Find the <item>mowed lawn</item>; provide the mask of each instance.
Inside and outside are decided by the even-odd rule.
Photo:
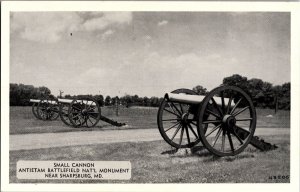
[[[290,179],[274,179],[274,177],[289,177],[290,173],[290,135],[282,135],[280,136],[266,136],[264,139],[279,146],[276,150],[265,152],[261,152],[249,145],[242,154],[232,157],[228,157],[218,158],[214,156],[201,146],[199,146],[193,150],[193,154],[190,150],[181,149],[178,153],[170,154],[166,153],[171,149],[164,141],[142,142],[130,142],[110,144],[103,144],[43,149],[15,151],[10,152],[10,183],[96,183],[192,183],[258,183],[281,182],[288,183]],[[19,160],[70,160],[74,161],[79,160],[102,161],[130,161],[132,165],[132,176],[130,180],[119,181],[109,180],[18,180],[16,177],[16,162]]]
[[[111,129],[138,129],[157,128],[156,117],[158,108],[148,107],[131,107],[133,108],[120,107],[119,111],[119,115],[117,117],[115,108],[107,107],[101,107],[101,115],[122,123],[126,123],[126,126],[120,127],[116,127],[109,124],[100,120],[96,126],[92,128],[74,128],[66,125],[59,119],[52,121],[44,121],[36,119],[32,113],[31,107],[10,107],[10,134],[16,134],[39,133],[54,133],[59,132],[82,131],[93,131]]]
[[[82,131],[93,131],[111,129],[140,129],[157,128],[157,114],[158,108],[152,107],[130,107],[132,108],[121,107],[119,110],[119,116],[116,116],[116,112],[115,108],[107,107],[101,107],[101,113],[102,115],[122,123],[126,123],[126,126],[120,127],[115,127],[110,125],[105,122],[101,121],[93,128],[73,128],[64,124],[59,118],[54,121],[44,121],[36,119],[33,115],[31,111],[31,107],[10,107],[10,134],[17,134],[40,133],[54,133],[59,132]],[[264,128],[290,128],[290,111],[285,111],[281,110],[276,114],[274,114],[274,110],[268,109],[256,109],[257,113],[257,127]]]
[[[289,179],[273,179],[276,177],[286,177],[290,175],[290,135],[277,135],[274,131],[274,135],[264,136],[264,140],[273,144],[276,144],[279,148],[275,150],[266,152],[261,152],[249,145],[242,153],[234,157],[229,157],[217,158],[210,153],[200,145],[196,147],[193,151],[182,149],[178,152],[174,154],[167,153],[171,148],[164,140],[147,142],[131,142],[74,146],[29,150],[10,151],[10,183],[54,183],[83,183],[87,182],[100,183],[201,183],[209,182],[214,183],[250,183],[289,182]],[[16,164],[18,160],[58,160],[65,161],[72,160],[105,161],[130,161],[132,165],[132,176],[131,180],[122,181],[104,180],[18,180],[16,177]],[[101,121],[96,127],[91,129],[83,128],[72,128],[64,125],[59,119],[55,121],[43,121],[35,119],[32,113],[30,107],[10,107],[10,134],[49,133],[76,131],[96,131],[110,129],[157,129],[156,117],[158,108],[147,108],[143,107],[125,108],[121,108],[119,112],[119,116],[116,116],[113,108],[102,107],[102,114],[110,118],[126,123],[128,125],[118,128]],[[257,109],[257,127],[264,128],[290,128],[290,111],[280,111],[275,115],[273,110],[265,109]]]

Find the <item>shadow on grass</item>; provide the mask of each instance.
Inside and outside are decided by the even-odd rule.
[[[213,156],[213,154],[208,151],[204,146],[194,146],[196,147],[188,148],[181,148],[183,149],[172,148],[169,150],[167,150],[160,153],[163,155],[169,154],[172,158],[176,157],[180,157],[181,158],[194,156],[201,157],[206,157]]]
[[[172,149],[161,152],[162,155],[169,155],[171,159],[172,158],[189,158],[194,156],[195,157],[203,158],[203,162],[211,162],[218,161],[231,162],[237,160],[246,159],[255,158],[255,154],[253,154],[260,151],[256,150],[252,150],[251,148],[246,151],[245,151],[240,154],[234,156],[220,157],[217,156],[208,151],[204,146],[196,146],[189,149],[187,148],[183,149],[179,149],[173,148]]]

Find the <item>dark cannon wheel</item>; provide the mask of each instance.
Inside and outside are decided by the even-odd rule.
[[[39,119],[46,120],[56,120],[58,118],[59,114],[59,107],[57,101],[52,99],[43,99],[38,103],[37,110],[37,115],[41,118]]]
[[[176,148],[189,148],[194,146],[200,142],[200,140],[197,131],[197,118],[195,118],[197,115],[197,105],[192,105],[169,101],[168,99],[164,98],[160,105],[157,118],[158,127],[161,135],[166,142],[172,146]],[[181,93],[189,95],[197,95],[197,93],[191,90],[187,89],[178,89],[171,92],[177,94]]]
[[[251,99],[242,89],[234,86],[222,86],[212,90],[204,99],[200,108],[199,106],[199,118],[197,123],[198,127],[198,133],[204,146],[212,153],[218,156],[232,156],[241,153],[249,143],[255,131],[256,125],[256,113],[255,108]],[[205,117],[209,114],[210,115],[208,119]],[[243,135],[240,135],[242,131]]]
[[[64,123],[69,126],[72,126],[72,122],[71,124],[68,113],[69,111],[70,104],[68,103],[60,103],[59,106],[59,114],[60,118],[62,121]]]
[[[33,103],[32,108],[32,112],[34,116],[38,119],[41,119],[39,116],[37,111],[38,103]]]
[[[75,99],[71,102],[68,114],[69,115],[69,119],[71,123],[74,127],[78,127],[82,126],[91,127],[95,126],[99,121],[101,116],[101,112],[100,107],[97,101],[92,98],[88,97],[89,98],[85,98]]]

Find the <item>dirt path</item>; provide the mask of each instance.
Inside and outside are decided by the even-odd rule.
[[[135,129],[133,130],[116,130],[96,131],[76,132],[54,133],[30,134],[10,135],[9,139],[11,151],[16,150],[25,150],[45,148],[58,147],[66,146],[85,145],[107,143],[130,142],[137,142],[148,141],[163,140],[159,133],[158,129]],[[255,134],[255,135],[259,136],[268,135],[279,135],[290,134],[290,128],[257,128]]]

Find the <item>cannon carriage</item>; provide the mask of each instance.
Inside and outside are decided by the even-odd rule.
[[[157,120],[158,128],[162,137],[168,144],[177,149],[182,148],[192,148],[200,142],[212,153],[217,156],[231,156],[239,154],[246,148],[249,143],[261,150],[269,150],[277,147],[265,142],[257,137],[253,137],[255,132],[257,119],[256,115],[256,111],[252,101],[248,94],[239,87],[223,85],[214,89],[204,96],[200,95],[189,89],[179,89],[175,90],[170,93],[166,93],[158,111]]]
[[[32,107],[32,111],[34,115],[37,119],[46,120],[44,121],[51,120],[56,120],[59,116],[63,123],[69,126],[78,127],[86,127],[90,128],[96,126],[99,121],[100,120],[104,121],[115,126],[122,126],[126,124],[120,123],[101,115],[101,109],[97,101],[91,97],[81,97],[74,99],[41,99],[43,100],[32,99],[29,101],[33,103]]]

